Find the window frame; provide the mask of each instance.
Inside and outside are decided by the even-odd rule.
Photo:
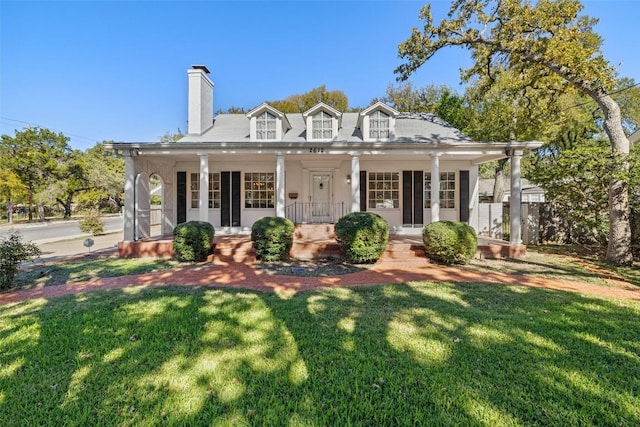
[[[391,116],[380,110],[377,110],[369,115],[369,139],[388,139],[390,134],[391,120]],[[385,135],[382,135],[382,131],[386,133]],[[386,123],[386,127],[381,126]]]
[[[244,196],[244,207],[247,209],[275,209],[275,172],[244,172],[243,188]]]
[[[311,116],[312,132],[312,140],[323,140],[332,139],[334,135],[333,122],[335,119],[331,114],[321,109],[319,112]],[[325,136],[325,132],[329,132],[329,136]],[[320,136],[316,136],[318,132]]]
[[[440,187],[439,191],[440,199],[440,209],[456,209],[456,172],[440,172]],[[431,208],[431,172],[424,172],[424,193],[423,197],[424,201],[424,208],[429,209]]]
[[[395,171],[391,172],[383,172],[369,171],[367,174],[367,207],[370,209],[383,210],[400,209],[400,173]],[[389,199],[391,202],[390,206],[388,203]]]
[[[256,131],[255,140],[273,140],[277,139],[277,133],[278,119],[275,115],[270,112],[266,110],[256,116]]]

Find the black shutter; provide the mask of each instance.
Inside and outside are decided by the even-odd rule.
[[[461,170],[459,173],[460,179],[459,216],[461,222],[468,222],[470,213],[469,210],[469,171]]]
[[[423,179],[423,171],[414,171],[413,174],[413,225],[423,225],[423,212],[424,214],[423,205]]]
[[[231,173],[231,212],[232,226],[241,226],[241,174],[238,170]]]
[[[360,211],[365,212],[367,209],[367,172],[365,171],[360,171]]]
[[[412,198],[413,194],[412,187],[412,171],[402,171],[402,224],[410,226],[413,222],[413,207]]]
[[[230,172],[226,171],[222,171],[220,175],[221,195],[221,226],[226,227],[231,226],[230,215],[230,203],[231,199],[230,186]]]
[[[177,204],[176,208],[177,218],[177,224],[180,224],[186,222],[187,214],[187,177],[186,172],[181,171],[177,173]]]

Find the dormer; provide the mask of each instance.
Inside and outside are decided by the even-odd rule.
[[[342,113],[330,106],[322,102],[303,113],[303,117],[305,121],[306,129],[306,137],[307,141],[330,141],[336,138],[341,125]]]
[[[396,118],[400,113],[396,110],[381,102],[377,102],[366,109],[359,113],[358,122],[358,128],[361,130],[364,141],[374,141],[394,139]]]
[[[280,141],[285,133],[292,128],[285,114],[266,103],[263,103],[246,114],[250,121],[250,141]]]

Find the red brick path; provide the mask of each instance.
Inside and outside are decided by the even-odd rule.
[[[640,301],[640,289],[635,289],[628,284],[616,282],[609,286],[602,286],[556,279],[551,279],[522,275],[512,275],[495,272],[478,272],[430,264],[426,259],[413,259],[404,261],[384,259],[362,271],[345,275],[330,277],[301,277],[272,275],[255,268],[253,261],[249,259],[244,262],[236,262],[217,259],[214,262],[194,265],[161,272],[129,276],[99,279],[86,282],[42,287],[37,289],[20,290],[0,294],[0,305],[35,298],[49,298],[65,295],[107,289],[114,289],[138,286],[163,286],[167,285],[190,286],[206,286],[239,289],[250,289],[259,291],[292,293],[319,288],[384,284],[417,281],[476,282],[492,284],[516,285],[576,292],[584,294]]]

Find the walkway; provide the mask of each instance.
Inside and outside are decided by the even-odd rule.
[[[194,286],[219,287],[291,294],[313,289],[336,287],[365,286],[416,281],[476,282],[506,285],[517,285],[565,291],[571,291],[590,295],[640,301],[640,289],[633,289],[620,283],[604,286],[561,280],[522,275],[512,275],[496,272],[480,272],[430,264],[426,259],[399,260],[383,260],[356,273],[331,277],[304,277],[273,275],[258,269],[252,261],[240,262],[227,262],[216,258],[214,262],[193,265],[155,273],[99,279],[88,282],[49,286],[36,289],[21,290],[0,294],[0,305],[35,298],[50,298],[65,295],[107,289],[118,289],[139,286],[147,287],[158,286]]]

